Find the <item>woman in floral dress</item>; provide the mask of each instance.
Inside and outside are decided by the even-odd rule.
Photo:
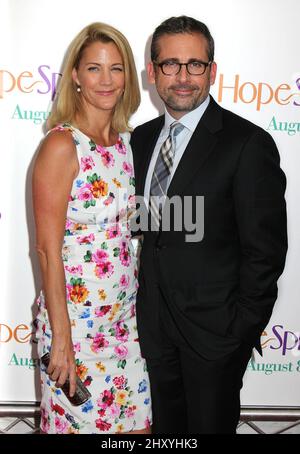
[[[141,356],[136,325],[135,306],[137,286],[137,261],[129,229],[129,221],[134,212],[134,171],[128,131],[128,120],[139,104],[140,98],[135,67],[130,47],[126,39],[119,31],[105,24],[95,23],[82,30],[76,37],[69,48],[56,102],[49,120],[50,131],[42,142],[35,165],[33,179],[33,192],[38,250],[43,280],[43,289],[38,300],[39,309],[36,322],[39,352],[40,357],[50,351],[50,363],[48,367],[41,365],[42,400],[41,405],[41,431],[45,433],[149,433],[151,422],[151,398],[145,361]],[[69,377],[70,395],[74,395],[76,373],[91,393],[91,399],[79,406],[73,406],[60,388]]]

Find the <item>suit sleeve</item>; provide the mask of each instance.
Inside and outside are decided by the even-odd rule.
[[[272,137],[263,130],[258,130],[251,136],[243,147],[234,180],[234,199],[241,251],[240,263],[240,284],[235,316],[229,330],[232,335],[246,341],[256,343],[265,327],[269,322],[274,304],[277,298],[277,281],[284,269],[287,247],[287,230],[286,205],[284,196],[286,185],[286,178],[280,167],[280,160],[278,151]]]

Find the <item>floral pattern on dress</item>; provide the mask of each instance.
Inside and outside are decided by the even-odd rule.
[[[71,323],[73,344],[76,362],[76,373],[91,393],[92,397],[80,407],[73,407],[60,389],[55,386],[41,365],[42,400],[41,405],[41,427],[44,432],[61,434],[102,433],[120,433],[147,427],[151,424],[151,399],[149,382],[145,360],[141,357],[136,320],[135,304],[138,285],[137,276],[137,260],[131,240],[129,222],[135,211],[135,187],[133,163],[128,134],[121,134],[115,146],[103,147],[96,144],[79,130],[68,124],[63,124],[54,129],[71,132],[76,147],[80,171],[73,184],[68,203],[62,257],[64,265],[66,285],[66,301]],[[42,292],[38,300],[37,333],[40,356],[50,350],[52,335],[44,296]]]

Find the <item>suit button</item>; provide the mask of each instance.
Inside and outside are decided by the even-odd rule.
[[[160,245],[156,245],[156,250],[159,251],[163,249],[166,249],[167,246],[165,245],[158,244]]]

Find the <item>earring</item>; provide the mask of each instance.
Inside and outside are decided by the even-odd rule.
[[[79,85],[77,88],[77,91],[78,93],[81,92],[81,89]]]

